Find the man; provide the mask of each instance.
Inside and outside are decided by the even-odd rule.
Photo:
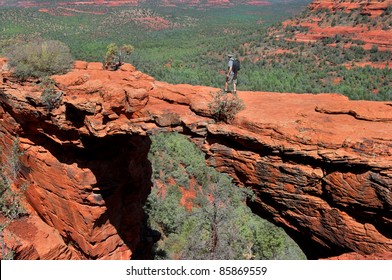
[[[226,76],[226,81],[224,90],[227,94],[228,91],[228,87],[229,83],[233,83],[233,93],[236,94],[237,75],[237,69],[234,68],[234,56],[233,54],[229,54],[228,57],[229,58],[228,65],[228,70]]]

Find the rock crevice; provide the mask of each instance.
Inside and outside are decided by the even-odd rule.
[[[351,252],[362,255],[381,254],[391,251],[392,153],[390,118],[392,109],[386,102],[350,101],[344,96],[329,94],[320,95],[258,92],[238,92],[247,107],[239,113],[232,124],[216,123],[212,118],[208,104],[219,89],[201,86],[173,85],[156,81],[127,64],[117,71],[102,70],[102,65],[96,63],[76,62],[74,70],[65,75],[53,76],[57,89],[64,92],[59,106],[50,111],[41,104],[41,89],[35,84],[10,83],[11,75],[3,70],[0,99],[0,144],[7,147],[18,134],[25,154],[22,159],[26,171],[23,176],[28,185],[26,197],[33,210],[34,226],[46,231],[51,229],[58,238],[49,245],[47,251],[41,250],[29,256],[22,248],[31,248],[38,239],[20,238],[19,254],[20,258],[71,258],[112,259],[143,258],[154,236],[146,231],[143,206],[151,187],[151,168],[147,155],[150,145],[149,135],[162,131],[175,131],[188,135],[206,154],[207,163],[222,172],[229,174],[240,187],[252,187],[257,197],[251,205],[254,211],[286,229],[300,245],[310,258],[329,257]],[[57,256],[50,253],[57,247],[63,248]],[[39,220],[45,224],[39,227]]]

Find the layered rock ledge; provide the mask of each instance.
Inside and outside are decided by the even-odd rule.
[[[151,187],[151,167],[147,158],[150,142],[148,135],[162,131],[177,131],[189,136],[206,154],[207,162],[218,170],[229,174],[240,187],[250,187],[256,192],[256,199],[251,205],[255,212],[285,228],[310,258],[324,258],[348,253],[367,256],[389,254],[392,250],[392,102],[349,101],[345,96],[330,94],[319,95],[263,92],[238,92],[246,107],[231,124],[217,123],[213,120],[208,104],[219,89],[201,86],[173,85],[157,81],[126,63],[117,71],[102,70],[102,64],[76,61],[74,70],[65,75],[53,76],[57,91],[63,93],[58,107],[50,111],[43,103],[41,97],[42,88],[34,83],[21,84],[14,81],[3,60],[0,81],[0,145],[7,148],[18,135],[23,151],[23,181],[28,183],[26,196],[32,215],[17,222],[35,229],[29,234],[18,234],[16,230],[11,241],[19,258],[52,259],[121,259],[144,257],[152,240],[144,224],[143,206]],[[42,246],[42,232],[47,232],[47,243]]]

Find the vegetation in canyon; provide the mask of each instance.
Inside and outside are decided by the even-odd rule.
[[[206,166],[203,153],[191,142],[184,136],[174,133],[162,133],[153,136],[149,158],[153,167],[153,180],[154,186],[149,197],[145,209],[149,217],[149,224],[151,228],[160,232],[161,238],[155,246],[155,259],[305,259],[304,255],[296,243],[280,228],[252,213],[245,203],[252,199],[252,191],[236,187],[229,176],[217,172],[214,168]]]

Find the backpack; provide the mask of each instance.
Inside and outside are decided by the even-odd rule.
[[[238,59],[234,59],[236,60],[233,60],[233,64],[232,68],[234,72],[238,72],[240,69],[240,61]]]

